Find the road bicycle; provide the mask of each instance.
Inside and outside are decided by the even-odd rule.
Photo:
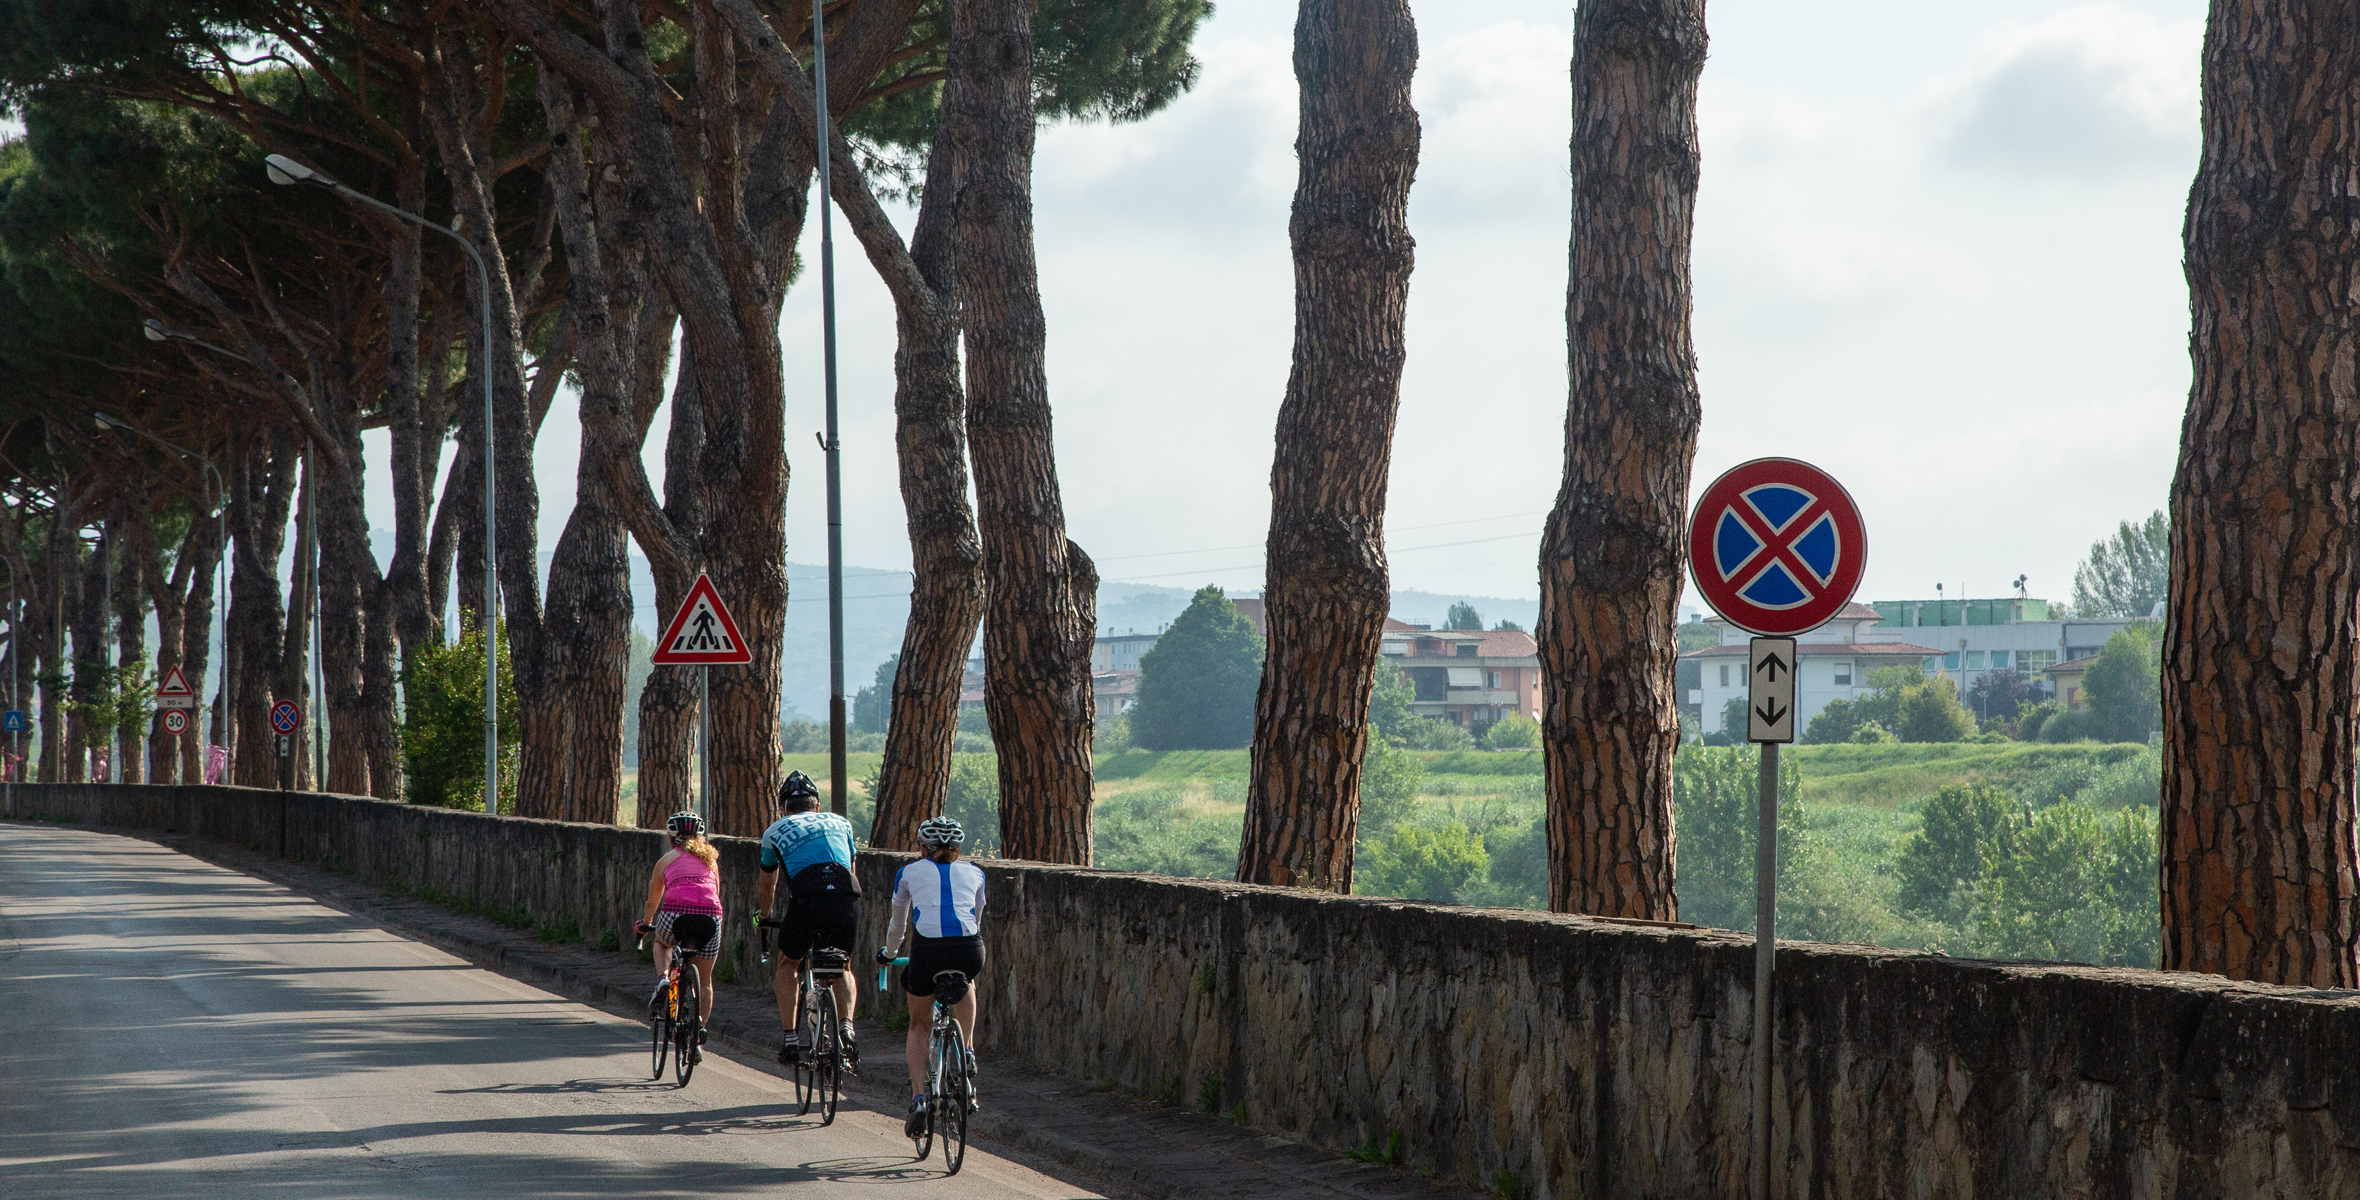
[[[701,1058],[701,998],[699,977],[689,956],[674,950],[667,973],[649,1006],[652,1040],[652,1080],[663,1077],[668,1051],[673,1062],[677,1086],[685,1088]],[[644,953],[652,926],[642,926],[636,949]]]
[[[820,1108],[823,1126],[831,1124],[838,1113],[842,1092],[842,1076],[849,1070],[841,1033],[842,1021],[833,984],[844,976],[849,966],[849,954],[830,947],[813,947],[804,958],[798,976],[798,1031],[804,1042],[804,1054],[789,1070],[796,1087],[799,1115],[808,1115],[815,1105]],[[762,932],[761,966],[766,974],[772,967],[769,920],[757,922]]]
[[[926,1097],[921,1132],[913,1138],[918,1162],[927,1159],[935,1135],[940,1132],[948,1174],[956,1175],[963,1165],[969,1112],[976,1107],[974,1088],[975,1061],[952,1014],[954,1006],[965,999],[972,982],[964,972],[946,971],[935,974]],[[896,957],[879,966],[877,994],[881,1000],[888,995],[887,980],[890,967],[907,967],[907,957]]]

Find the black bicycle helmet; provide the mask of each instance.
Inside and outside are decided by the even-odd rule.
[[[957,820],[946,815],[931,818],[921,824],[918,830],[919,840],[922,846],[957,846],[964,842],[964,829]]]
[[[801,771],[792,771],[782,783],[778,795],[778,803],[783,807],[791,798],[806,797],[816,799],[821,796],[820,790],[814,781]]]
[[[693,811],[681,811],[667,818],[667,828],[673,838],[677,841],[704,835],[706,828],[703,818]]]

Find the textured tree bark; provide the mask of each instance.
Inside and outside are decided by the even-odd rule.
[[[1382,534],[1391,450],[1405,351],[1403,330],[1415,245],[1406,224],[1421,135],[1410,91],[1419,48],[1407,0],[1303,0],[1296,25],[1294,60],[1299,82],[1299,179],[1290,226],[1297,289],[1294,363],[1277,423],[1265,592],[1268,648],[1258,699],[1252,773],[1237,872],[1239,881],[1350,891],[1369,698],[1391,594]]]
[[[88,707],[102,701],[104,675],[108,666],[105,650],[108,604],[104,563],[110,548],[102,535],[98,546],[78,563],[81,575],[71,619],[73,648],[71,689],[74,707],[69,711],[68,747],[65,782],[92,781],[91,750],[107,746],[109,735],[88,718]]]
[[[133,529],[145,521],[146,514],[137,510],[137,504],[129,499],[119,501],[108,524],[107,545],[114,559],[112,607],[116,647],[115,666],[127,676],[132,669],[149,669],[145,641],[144,575],[136,554],[137,536]],[[144,722],[127,722],[112,732],[109,741],[115,766],[114,781],[129,783],[145,782],[146,731]]]
[[[216,573],[222,551],[220,522],[210,512],[198,516],[178,557],[167,585],[179,607],[179,660],[189,684],[202,701],[206,677],[211,661]],[[189,712],[189,730],[178,738],[179,780],[190,785],[204,782],[205,713],[200,707]]]
[[[2353,988],[2360,940],[2360,882],[2355,879],[2355,668],[2360,615],[2360,385],[2360,6],[2321,0],[2214,0],[2202,55],[2204,149],[2184,225],[2194,379],[2171,498],[2171,581],[2163,665],[2162,966],[2270,983]]]
[[[51,512],[44,566],[49,583],[43,629],[43,671],[38,677],[41,708],[39,731],[40,783],[71,782],[67,764],[76,746],[68,710],[68,623],[78,609],[79,541],[73,523],[71,498],[63,486]]]
[[[669,814],[687,809],[695,741],[697,693],[694,668],[674,666],[654,666],[641,691],[636,823],[643,828],[662,828]],[[696,390],[695,375],[684,362],[673,393],[666,447],[665,516],[692,547],[700,543],[706,489],[697,472],[701,459],[704,405]],[[693,578],[685,573],[656,571],[655,576],[657,634],[684,601]]]
[[[178,577],[185,571],[192,551],[201,538],[202,519],[193,522],[175,556],[175,572],[169,575],[164,571],[156,529],[145,513],[135,513],[136,518],[127,529],[129,546],[125,565],[135,569],[134,595],[144,595],[153,607],[159,637],[154,660],[150,667],[151,678],[158,690],[182,660],[185,579]],[[147,780],[161,784],[178,783],[178,743],[186,739],[163,731],[161,710],[152,707],[147,719]]]
[[[896,288],[897,337],[895,406],[897,458],[914,571],[911,609],[892,687],[892,709],[869,843],[885,849],[916,850],[918,825],[944,810],[966,659],[985,605],[982,551],[967,493],[964,389],[960,375],[953,230],[960,165],[949,122],[941,122],[930,155],[927,184],[907,256],[924,289]]]
[[[392,722],[391,696],[367,688],[368,607],[383,581],[369,545],[357,400],[359,384],[349,357],[339,355],[314,362],[314,377],[322,380],[316,411],[325,430],[337,441],[342,469],[321,471],[318,478],[320,670],[322,693],[315,706],[328,717],[328,758],[321,772],[326,791],[349,795],[376,795],[372,766]],[[372,711],[371,700],[386,704],[384,711]]]
[[[232,454],[229,472],[233,553],[229,621],[232,682],[231,729],[234,783],[264,788],[278,786],[276,749],[267,716],[282,669],[284,609],[278,569],[295,488],[292,481],[300,436],[282,427],[250,432]]]
[[[320,502],[319,491],[324,465],[312,442],[301,452],[294,517],[294,571],[287,603],[277,671],[271,682],[276,698],[295,701],[303,718],[293,740],[290,770],[293,788],[315,791],[321,782],[313,751],[315,727],[322,714],[321,698],[312,689],[312,624],[317,615],[313,570],[317,533],[313,512]]]
[[[1542,544],[1540,626],[1551,909],[1662,921],[1676,918],[1673,757],[1678,744],[1675,609],[1683,587],[1685,507],[1700,415],[1691,332],[1690,250],[1699,164],[1694,105],[1706,48],[1703,0],[1583,0],[1576,13],[1573,60],[1572,228],[1567,316],[1570,388],[1564,478]]]
[[[1033,44],[1027,0],[953,0],[949,73],[961,82],[949,119],[967,156],[957,208],[959,298],[964,308],[969,436],[989,597],[985,614],[986,704],[997,748],[1002,852],[1012,858],[1083,864],[1091,862],[1091,737],[1095,719],[1088,661],[1094,639],[1096,568],[1067,537],[1054,458],[1045,359],[1046,336],[1033,238],[1030,184],[1035,128],[1031,102]]]

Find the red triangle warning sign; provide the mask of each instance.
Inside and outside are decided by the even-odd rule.
[[[651,661],[658,665],[744,665],[753,662],[750,647],[739,631],[708,576],[700,573],[678,611],[655,646]]]
[[[156,691],[155,695],[162,697],[191,696],[196,694],[187,682],[180,667],[174,666],[168,672],[165,678]]]

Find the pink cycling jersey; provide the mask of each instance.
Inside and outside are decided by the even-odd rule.
[[[664,869],[665,887],[660,907],[673,912],[719,914],[723,912],[719,893],[717,869],[697,856],[684,851],[677,854]]]

